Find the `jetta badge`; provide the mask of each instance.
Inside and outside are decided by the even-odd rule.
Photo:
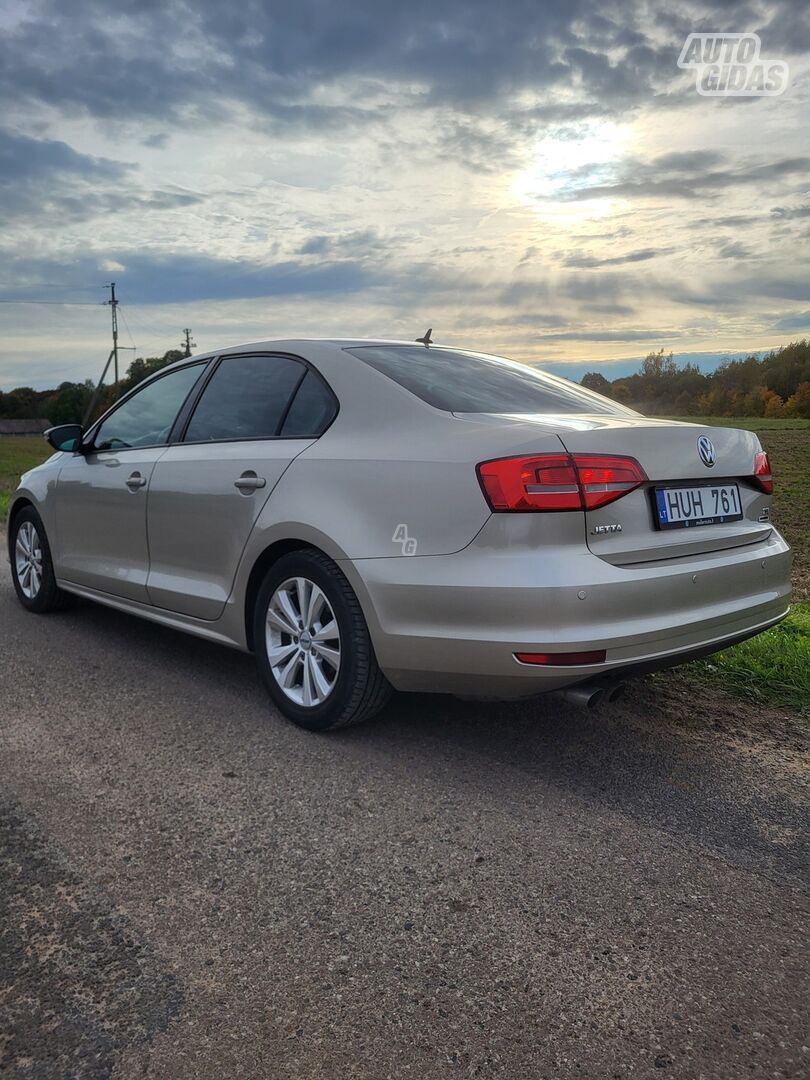
[[[622,532],[622,525],[619,523],[612,523],[610,524],[596,525],[591,531],[591,535],[598,536],[613,534]]]
[[[716,462],[716,452],[713,444],[707,436],[701,435],[697,441],[698,453],[704,465],[709,468],[713,467]]]

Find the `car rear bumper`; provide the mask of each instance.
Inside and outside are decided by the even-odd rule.
[[[496,548],[485,528],[473,544],[455,555],[358,560],[345,567],[364,604],[380,667],[397,689],[513,697],[527,696],[597,678],[614,678],[667,666],[716,650],[767,628],[787,615],[790,595],[790,549],[775,529],[765,541],[733,549],[630,567],[616,567],[580,546]],[[539,666],[520,663],[514,654],[597,651],[607,652],[603,663],[577,666]]]

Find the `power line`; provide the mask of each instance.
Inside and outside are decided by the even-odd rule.
[[[56,283],[47,283],[43,282],[30,284],[20,284],[16,283],[0,283],[0,289],[5,288],[13,289],[17,291],[29,289],[61,289],[65,291],[95,291],[102,286],[97,285],[91,286],[80,286]]]
[[[99,306],[100,302],[82,302],[35,300],[13,299],[8,299],[0,298],[0,303],[9,304],[41,305],[58,306]]]
[[[156,354],[162,346],[155,346],[152,336],[155,330],[154,326],[146,327],[144,321],[146,314],[141,312],[140,308],[136,307],[128,303],[126,307],[130,319],[135,323],[141,339],[141,344],[139,348],[145,355]],[[119,303],[119,311],[124,306]]]
[[[130,338],[131,344],[134,350],[137,348],[122,306],[119,301],[118,309],[125,326],[127,333]]]
[[[184,340],[180,344],[184,351],[184,356],[189,358],[192,354],[191,351],[192,347],[196,347],[196,342],[191,341],[191,328],[185,328],[182,332],[184,335]]]

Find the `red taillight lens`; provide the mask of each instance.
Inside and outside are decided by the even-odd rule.
[[[500,459],[483,463],[478,466],[479,479],[488,502],[494,511],[547,511],[581,509],[579,488],[576,473],[568,454],[549,454],[534,457]]]
[[[585,509],[592,510],[612,502],[633,490],[647,479],[646,474],[635,459],[622,456],[590,455],[573,455],[578,472]]]
[[[648,478],[635,459],[624,456],[567,454],[546,454],[532,457],[508,458],[480,463],[477,468],[480,483],[491,509],[495,511],[547,511],[592,510],[614,501],[640,485]]]
[[[546,666],[570,666],[595,664],[604,662],[606,658],[606,650],[596,650],[587,652],[553,653],[516,653],[515,657],[522,663]]]
[[[773,480],[767,452],[762,451],[755,453],[754,462],[753,477],[754,481],[761,489],[764,493],[771,494],[773,491]]]

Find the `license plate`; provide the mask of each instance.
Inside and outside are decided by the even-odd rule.
[[[724,523],[742,519],[743,513],[737,484],[655,488],[655,502],[657,513],[657,524],[660,529],[682,528]]]

